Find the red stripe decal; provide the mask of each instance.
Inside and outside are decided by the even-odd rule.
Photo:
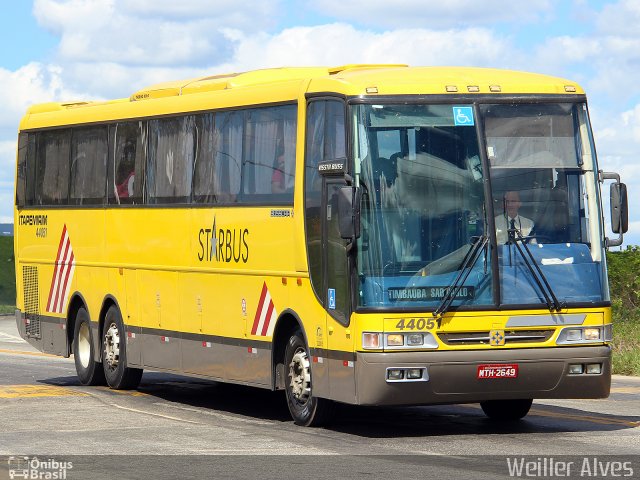
[[[267,289],[266,282],[264,282],[261,294],[256,313],[251,333],[252,335],[256,334],[259,323],[262,310],[264,307],[264,302],[267,293]]]
[[[60,297],[63,295],[62,282],[61,282],[63,274],[68,264],[64,260],[67,256],[70,247],[70,243],[67,238],[67,240],[65,243],[64,255],[60,263],[60,266],[58,272],[57,284],[57,288],[54,297],[54,302],[52,311],[57,313],[58,309],[58,304],[60,301]]]
[[[74,255],[71,251],[71,255],[67,265],[67,269],[63,283],[63,287],[60,293],[58,313],[62,313],[64,298],[64,293],[67,289],[67,286],[70,279],[70,273],[72,269],[74,260]]]
[[[60,240],[56,258],[55,267],[52,279],[51,284],[49,295],[47,303],[47,311],[51,311],[51,302],[53,294],[55,282],[55,279],[58,273],[60,258],[61,253],[66,231],[66,223],[63,227],[62,234]]]
[[[261,334],[262,336],[266,336],[271,318],[272,314],[273,314],[274,306],[273,301],[270,301],[268,307],[263,327]]]

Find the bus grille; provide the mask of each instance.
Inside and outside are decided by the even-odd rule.
[[[446,333],[439,333],[438,336],[446,345],[486,345],[490,344],[490,332],[486,331],[480,332]],[[552,328],[547,330],[519,330],[505,331],[505,345],[517,343],[535,343],[547,341],[555,332]]]
[[[26,327],[26,332],[27,336],[39,339],[41,336],[40,313],[39,308],[39,295],[38,268],[33,266],[23,266],[23,281],[24,303],[24,312]]]

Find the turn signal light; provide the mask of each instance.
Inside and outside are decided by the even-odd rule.
[[[376,349],[381,348],[381,344],[380,340],[381,336],[380,333],[372,333],[364,332],[362,338],[363,348],[368,349]]]

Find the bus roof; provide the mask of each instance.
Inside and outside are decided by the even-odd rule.
[[[539,74],[497,69],[466,67],[413,67],[397,64],[390,65],[356,64],[334,67],[284,67],[216,75],[155,84],[133,93],[129,98],[105,101],[52,102],[31,106],[21,124],[22,129],[100,121],[238,106],[296,100],[301,93],[335,93],[347,96],[499,94],[584,94],[583,89],[576,83],[565,79]]]

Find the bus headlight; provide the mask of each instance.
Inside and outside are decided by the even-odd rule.
[[[586,373],[589,374],[601,374],[602,372],[602,364],[598,363],[594,364],[587,364],[586,367]]]
[[[388,334],[387,336],[387,340],[386,342],[387,346],[403,346],[404,344],[404,335],[400,334]]]
[[[393,332],[395,333],[384,333],[384,346],[385,351],[392,350],[412,350],[433,349],[437,349],[439,345],[433,334],[429,332],[423,332],[419,333],[415,332],[408,333]]]
[[[558,336],[556,344],[560,345],[567,344],[594,343],[603,341],[603,327],[572,327],[570,328],[564,328]]]
[[[567,330],[566,331],[566,341],[580,341],[582,338],[582,333],[581,329],[569,329]]]
[[[601,339],[600,338],[600,333],[601,333],[599,328],[585,328],[583,332],[584,334],[584,339],[587,340],[592,341]]]

